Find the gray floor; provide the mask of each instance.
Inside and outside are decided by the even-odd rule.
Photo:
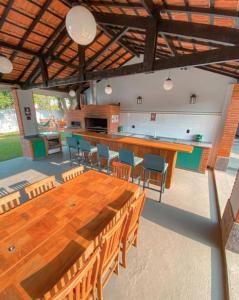
[[[137,249],[131,249],[128,258],[128,266],[126,270],[121,268],[119,276],[114,275],[104,290],[104,300],[179,300],[177,299],[188,300],[194,299],[203,300],[209,299],[218,300],[224,299],[224,292],[223,275],[220,245],[220,237],[213,189],[211,183],[211,174],[200,174],[176,169],[173,187],[165,192],[162,203],[157,203],[158,194],[148,190],[146,202],[141,220],[139,244]],[[27,183],[36,181],[46,176],[55,174],[59,182],[61,172],[71,167],[66,152],[62,155],[55,155],[46,160],[33,162],[24,158],[15,159],[11,161],[0,163],[0,190],[1,194],[24,187]]]

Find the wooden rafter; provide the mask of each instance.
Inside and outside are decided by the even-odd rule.
[[[179,56],[174,57],[162,60],[155,60],[153,64],[153,69],[150,71],[155,71],[169,69],[173,68],[202,66],[234,60],[239,60],[239,46],[232,47],[224,47],[220,49],[209,50],[207,51],[196,53]],[[144,63],[136,63],[138,64],[129,65],[116,69],[109,69],[101,71],[87,72],[85,74],[85,80],[99,80],[103,78],[106,78],[143,73],[150,70],[145,70]],[[79,80],[77,76],[73,76],[61,80],[49,81],[48,85],[52,86],[74,84],[79,83]],[[40,84],[35,86],[41,86]]]

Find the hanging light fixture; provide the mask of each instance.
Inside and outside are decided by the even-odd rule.
[[[95,19],[93,15],[86,7],[79,5],[78,5],[71,8],[66,17],[66,27],[67,31],[70,36],[77,44],[82,45],[87,45],[91,43],[94,39],[96,35],[97,27]]]
[[[1,55],[0,58],[0,73],[7,74],[11,73],[13,69],[13,65],[11,61],[6,57]]]
[[[69,96],[73,98],[74,96],[75,98],[76,94],[75,90],[70,90],[69,92]]]
[[[112,89],[111,85],[108,84],[105,88],[105,94],[109,95],[112,94]]]
[[[170,71],[168,77],[164,82],[164,85],[163,86],[166,91],[171,90],[172,89],[174,85],[172,79],[170,77]]]

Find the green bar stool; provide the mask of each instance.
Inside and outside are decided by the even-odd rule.
[[[68,146],[70,158],[71,164],[72,162],[72,157],[73,159],[72,152],[72,148],[75,152],[76,150],[79,158],[79,146],[77,140],[73,137],[66,137],[66,141]]]
[[[97,154],[98,166],[100,172],[101,170],[101,163],[102,159],[105,159],[107,162],[107,169],[108,175],[110,172],[110,163],[114,158],[118,158],[119,154],[120,153],[110,150],[109,151],[109,147],[105,145],[101,144],[97,144],[97,150],[98,150]]]
[[[72,137],[76,139],[79,147],[79,155],[80,161],[84,161],[83,153],[82,152],[80,148],[80,141],[84,140],[84,137],[82,135],[76,134],[72,134]]]
[[[130,165],[132,168],[131,176],[132,178],[132,182],[134,182],[134,174],[136,166],[140,165],[143,161],[143,158],[138,157],[134,155],[134,152],[127,149],[120,149],[119,154],[119,161],[126,164]],[[140,176],[138,177],[139,181],[139,185],[140,183]]]
[[[94,146],[90,144],[90,142],[86,140],[83,139],[79,141],[79,148],[80,150],[83,154],[84,158],[84,162],[88,165],[89,165],[85,158],[85,154],[87,154],[88,162],[89,160],[90,164],[91,168],[93,164],[92,162],[92,158],[93,154],[97,152],[97,147]]]
[[[143,188],[147,187],[147,188],[152,190],[159,191],[160,195],[159,202],[161,202],[162,195],[164,192],[166,182],[168,165],[165,160],[165,158],[158,155],[150,154],[146,154],[144,157],[144,173]],[[151,172],[153,172],[161,174],[160,190],[155,189],[150,187],[149,185],[150,177]]]

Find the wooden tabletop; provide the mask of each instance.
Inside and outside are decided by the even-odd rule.
[[[49,290],[63,275],[83,252],[94,244],[99,235],[118,210],[122,208],[126,203],[139,195],[139,186],[95,171],[89,171],[76,178],[20,206],[5,214],[0,216],[0,299],[8,300],[23,299],[36,299]],[[8,251],[12,245],[13,251]]]
[[[107,134],[98,133],[87,131],[83,131],[83,129],[80,133],[78,129],[75,134],[78,134],[89,138],[93,138],[106,141],[122,143],[140,146],[153,148],[171,151],[192,153],[193,149],[193,146],[184,144],[159,141],[150,140],[132,137],[123,136]]]

